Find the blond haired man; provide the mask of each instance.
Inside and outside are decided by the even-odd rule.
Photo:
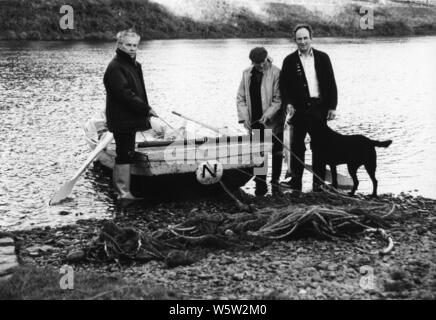
[[[106,112],[107,124],[109,131],[113,132],[116,145],[116,156],[115,165],[113,171],[113,183],[119,200],[135,200],[139,199],[132,195],[130,188],[130,168],[134,160],[136,131],[145,131],[150,128],[150,116],[157,116],[149,104],[146,92],[141,65],[136,60],[136,55],[141,37],[134,30],[130,29],[118,33],[116,55],[109,64],[104,75],[104,83],[107,95],[106,102]]]

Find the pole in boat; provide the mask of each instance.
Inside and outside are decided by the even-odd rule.
[[[219,133],[219,129],[204,123],[194,119],[190,118],[179,113],[174,111],[172,111],[173,114],[178,116],[184,119],[191,121],[200,125],[215,132]]]
[[[100,140],[100,141],[93,151],[88,157],[84,164],[77,170],[73,177],[62,186],[59,190],[50,200],[49,205],[53,205],[58,203],[67,198],[71,193],[74,186],[82,174],[93,160],[106,148],[113,139],[113,135],[111,132],[107,132],[103,139]]]
[[[341,188],[346,189],[350,189],[353,184],[352,179],[339,173],[337,173],[338,184]],[[174,111],[172,111],[172,113],[182,118],[193,122],[203,126],[204,127],[216,132],[219,132],[219,129],[203,123],[197,120],[190,118],[179,113]],[[326,167],[326,180],[331,183],[331,172]],[[305,164],[304,163],[304,167],[310,171],[311,171],[312,167]],[[288,146],[284,145],[282,141],[279,140],[288,151],[291,152],[290,148]]]
[[[163,118],[157,117],[166,125],[174,132],[180,137],[183,139],[185,138],[185,137],[181,135],[181,133],[166,121]]]

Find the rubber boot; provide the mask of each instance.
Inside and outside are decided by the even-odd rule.
[[[272,193],[273,195],[277,195],[281,194],[280,185],[279,187],[279,182],[282,171],[283,158],[283,154],[281,152],[272,155],[272,174],[271,185]]]
[[[130,172],[131,164],[115,164],[113,171],[113,184],[118,196],[117,195],[118,200],[128,200],[130,201],[141,200],[143,199],[133,196],[130,190],[131,175]]]

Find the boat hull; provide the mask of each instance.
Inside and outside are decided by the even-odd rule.
[[[212,160],[222,165],[223,173],[221,180],[229,189],[235,189],[244,185],[253,177],[254,169],[263,166],[266,154],[271,151],[272,143],[253,141],[248,136],[226,136],[215,138],[204,138],[197,140],[173,141],[141,141],[141,135],[137,135],[137,144],[134,162],[131,169],[132,179],[132,188],[135,194],[160,194],[164,192],[165,196],[187,195],[188,193],[199,194],[212,194],[223,190],[219,183],[209,185],[200,183],[197,179],[197,170]],[[85,137],[92,150],[98,143],[104,133],[104,128],[99,128],[99,124],[91,121],[85,127]],[[113,142],[98,156],[97,161],[108,170],[112,170],[115,164],[115,143]]]
[[[218,194],[224,191],[219,183],[208,185],[204,185],[198,182],[194,173],[181,173],[176,175],[172,174],[154,176],[132,175],[131,187],[132,193],[136,196],[143,196],[146,198],[152,197],[156,200],[179,199],[194,198],[198,196],[206,196]],[[229,190],[235,190],[244,185],[253,177],[253,168],[246,168],[242,169],[232,169],[224,170],[223,175],[221,180]],[[113,170],[103,165],[100,161],[94,165],[104,171],[106,175],[111,176]]]

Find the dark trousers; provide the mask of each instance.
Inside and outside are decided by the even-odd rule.
[[[284,152],[283,151],[283,145],[281,141],[283,141],[283,131],[282,131],[278,133],[274,133],[274,135],[272,135],[272,144],[273,142],[272,151],[272,155],[280,153]],[[258,123],[252,126],[253,131],[255,129],[260,130],[260,141],[262,142],[264,141],[265,131],[265,127],[261,124]]]
[[[113,133],[116,146],[116,153],[115,164],[131,164],[134,162],[135,148],[135,142],[136,132],[123,133],[117,132]]]
[[[283,137],[283,131],[272,135],[272,173],[272,181],[276,181],[280,178],[281,172],[282,166],[281,166],[283,159],[283,143],[282,145]],[[254,125],[252,129],[256,129],[260,130],[260,141],[263,142],[265,135],[265,127],[261,124],[258,123]],[[259,181],[263,180],[263,181],[267,180],[265,175],[257,175]]]
[[[291,144],[291,169],[292,177],[297,183],[301,183],[304,169],[303,164],[305,160],[305,153],[306,149],[305,144],[305,138],[307,133],[311,136],[312,163],[312,168],[314,173],[313,182],[315,184],[320,184],[321,182],[315,175],[319,176],[324,182],[325,176],[325,164],[319,155],[320,145],[319,138],[322,133],[322,129],[326,124],[327,112],[320,103],[314,102],[310,106],[306,106],[298,110],[294,116],[292,123],[293,124],[293,128]]]
[[[283,131],[278,132],[280,133],[274,133],[272,141],[273,141],[272,152],[272,173],[271,179],[274,183],[278,183],[281,175],[282,170],[283,156]]]

